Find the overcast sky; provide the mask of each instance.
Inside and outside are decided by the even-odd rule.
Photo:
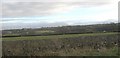
[[[117,22],[118,18],[118,1],[120,0],[3,0],[2,3],[2,8],[0,10],[2,10],[2,19],[3,29],[7,29],[22,28],[34,28],[38,27],[54,26],[71,25],[89,24],[91,24],[110,21]]]

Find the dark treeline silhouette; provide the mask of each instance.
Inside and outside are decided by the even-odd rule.
[[[120,23],[111,23],[107,24],[101,24],[87,25],[82,25],[68,26],[53,27],[46,27],[34,29],[29,29],[31,28],[27,29],[25,28],[21,29],[7,30],[3,30],[2,33],[3,35],[1,36],[6,37],[11,37],[26,36],[40,36],[55,35],[70,34],[77,34],[90,33],[94,33],[109,32],[119,32],[119,28],[118,28]]]

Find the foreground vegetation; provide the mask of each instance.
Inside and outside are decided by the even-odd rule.
[[[22,37],[15,37],[7,38],[3,38],[3,48],[5,48],[1,51],[3,51],[3,56],[118,56],[119,52],[118,54],[118,37],[117,33],[94,33],[92,34],[77,34],[63,35],[47,36],[38,36]]]

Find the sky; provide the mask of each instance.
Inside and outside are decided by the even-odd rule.
[[[49,27],[63,26],[70,25],[78,25],[95,24],[102,23],[113,22],[117,22],[118,20],[118,1],[120,0],[3,0],[2,3],[2,8],[0,8],[1,11],[2,9],[2,14],[0,16],[2,16],[2,21],[1,21],[3,30],[4,29],[9,29],[26,28],[32,28]]]

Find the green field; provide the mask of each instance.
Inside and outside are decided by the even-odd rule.
[[[3,48],[5,48],[1,51],[3,51],[3,55],[10,56],[31,56],[29,55],[36,56],[116,56],[120,55],[118,53],[118,39],[117,34],[119,33],[112,32],[110,33],[97,33],[81,34],[69,34],[57,35],[41,36],[33,36],[11,37],[1,38],[3,39],[2,43],[3,41]]]
[[[66,38],[71,38],[83,36],[95,36],[108,35],[118,34],[119,33],[112,32],[110,33],[97,33],[83,34],[68,34],[60,35],[56,35],[42,36],[28,36],[18,37],[14,37],[2,38],[3,41],[7,41],[8,40],[12,41],[17,40],[33,40],[46,39],[53,39]]]

